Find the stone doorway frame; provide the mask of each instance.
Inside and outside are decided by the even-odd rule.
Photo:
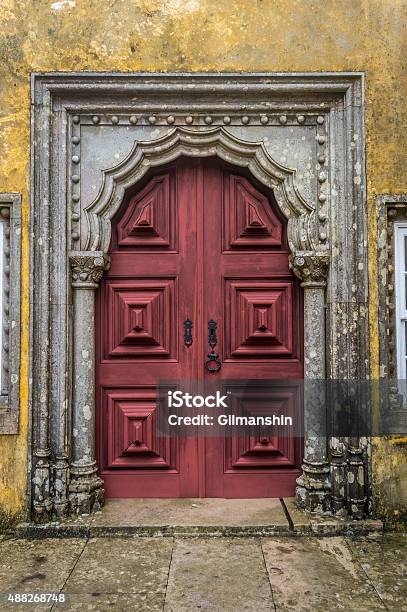
[[[246,168],[265,185],[272,188],[280,210],[287,219],[292,270],[301,278],[304,291],[304,365],[306,379],[366,379],[369,375],[367,249],[363,111],[363,73],[247,74],[50,73],[32,75],[31,274],[30,408],[31,422],[30,500],[31,518],[37,522],[49,522],[53,516],[95,512],[103,502],[103,483],[98,476],[95,457],[94,312],[94,292],[109,262],[110,220],[120,205],[126,188],[138,181],[150,167],[164,164],[182,155],[219,157],[235,165]],[[297,484],[297,500],[301,508],[317,513],[349,514],[356,519],[363,516],[367,508],[368,484],[367,440],[325,439],[312,435],[312,422],[324,407],[322,400],[305,411],[307,431],[302,472]],[[80,130],[82,125],[98,125],[103,118],[112,126],[125,123],[130,127],[142,121],[151,128],[151,139],[136,142],[127,158],[103,173],[102,187],[93,203],[82,210],[79,187],[84,170],[80,155]],[[248,127],[275,124],[283,128],[308,124],[315,128],[318,165],[316,201],[306,201],[298,189],[295,172],[274,161],[261,142],[233,137],[227,127],[237,122]],[[168,129],[164,137],[153,137],[155,126],[164,124]]]

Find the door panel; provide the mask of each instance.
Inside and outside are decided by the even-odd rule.
[[[97,298],[97,355],[99,464],[108,497],[193,497],[198,495],[198,445],[196,439],[162,438],[156,433],[156,385],[158,380],[196,379],[194,350],[185,350],[183,343],[183,322],[186,317],[194,318],[194,287],[196,268],[196,169],[193,163],[172,166],[152,177],[135,193],[129,194],[113,224],[110,268],[102,282]]]
[[[131,198],[123,215],[117,226],[117,246],[135,250],[151,250],[177,251],[177,245],[178,233],[177,228],[178,212],[176,198],[176,177],[173,169],[166,173],[155,177],[137,194]]]
[[[223,203],[223,246],[224,252],[233,251],[237,249],[264,250],[282,246],[283,236],[282,224],[273,211],[267,197],[254,188],[248,180],[240,176],[227,172],[223,175],[222,197]]]
[[[177,440],[156,436],[156,397],[155,386],[124,389],[105,389],[104,398],[109,435],[108,440],[108,461],[107,465],[108,469],[123,468],[133,468],[142,469],[146,468],[171,470],[175,472],[179,471],[178,452]]]
[[[293,345],[292,314],[292,279],[280,282],[275,279],[263,279],[245,278],[233,279],[225,277],[224,281],[225,309],[223,320],[225,321],[225,360],[243,359],[248,360],[266,360],[274,356],[291,355]]]
[[[205,320],[217,320],[220,330],[217,349],[222,359],[222,368],[215,374],[205,372],[204,376],[213,381],[248,380],[293,379],[302,377],[302,354],[301,297],[299,285],[288,267],[288,252],[284,221],[279,216],[270,199],[256,185],[227,168],[212,163],[207,168],[209,175],[204,182],[205,237],[211,256],[204,266],[205,306]],[[295,488],[295,479],[300,474],[301,440],[280,436],[276,426],[273,435],[246,430],[232,437],[226,430],[223,438],[206,438],[206,495],[210,497],[259,497],[293,495]],[[240,400],[238,390],[232,392],[234,413],[238,415],[240,409],[254,417],[270,413],[270,407],[275,407],[276,414],[284,403],[284,414],[294,413],[299,399],[297,385],[274,387],[272,391],[246,391]]]
[[[177,347],[175,335],[172,330],[177,330],[176,314],[177,310],[177,279],[173,277],[141,278],[139,279],[107,281],[105,286],[107,293],[107,307],[109,315],[107,322],[108,351],[107,358],[124,357],[145,360],[155,358],[162,358],[175,360],[177,356]]]
[[[220,438],[161,438],[156,433],[156,385],[158,381],[208,379],[222,387],[228,381],[264,380],[283,379],[285,383],[276,387],[268,397],[254,390],[241,396],[236,388],[234,411],[260,415],[273,406],[276,413],[283,408],[285,414],[294,413],[299,398],[297,388],[289,379],[302,378],[302,297],[299,284],[289,269],[286,226],[270,194],[248,177],[214,160],[195,160],[183,159],[152,176],[127,197],[112,226],[111,266],[102,283],[97,298],[97,358],[99,457],[100,472],[105,481],[107,497],[140,497],[273,497],[293,494],[302,452],[300,440],[282,436],[278,427],[263,432],[247,430],[234,436],[225,435]],[[208,322],[211,318],[216,321],[221,369],[216,373],[208,373],[204,367],[208,351]],[[184,343],[184,322],[188,317],[193,323],[193,343],[187,347]]]

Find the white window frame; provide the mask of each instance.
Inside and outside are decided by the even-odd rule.
[[[407,298],[406,289],[407,267],[407,250],[405,245],[407,238],[407,222],[402,221],[394,223],[395,267],[394,271],[396,307],[396,334],[397,356],[397,377],[403,387],[403,391],[405,392],[406,381],[407,377],[407,344],[406,340],[407,312]]]

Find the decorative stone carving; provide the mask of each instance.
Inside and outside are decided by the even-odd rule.
[[[19,415],[20,387],[20,236],[21,210],[21,195],[16,193],[0,193],[0,244],[2,264],[0,270],[2,277],[0,281],[0,336],[1,342],[0,349],[1,353],[0,366],[0,434],[18,434]]]
[[[109,257],[100,251],[93,252],[81,251],[73,252],[70,254],[70,261],[72,272],[72,286],[81,289],[96,289],[103,275],[104,270],[108,269],[109,265]]]
[[[320,118],[313,110],[307,111],[305,115],[298,115],[293,111],[285,115],[275,112],[264,114],[260,109],[246,108],[246,113],[242,114],[241,109],[226,116],[218,109],[216,113],[209,115],[201,111],[190,115],[186,111],[169,114],[165,112],[158,113],[143,106],[143,111],[137,115],[124,111],[117,115],[110,116],[108,112],[99,116],[93,116],[85,111],[80,115],[75,115],[71,118],[73,124],[106,126],[119,124],[125,126],[137,124],[147,126],[156,125],[154,126],[171,125],[183,126],[192,124],[201,126],[210,125],[247,125],[258,126],[270,124],[279,126],[284,125],[289,126],[300,125],[315,126],[323,131],[324,117],[322,122],[317,120]]]
[[[95,457],[95,401],[94,378],[95,359],[94,308],[94,291],[97,287],[105,269],[109,266],[109,257],[102,252],[89,252],[84,251],[70,253],[70,261],[72,272],[73,304],[73,315],[75,323],[73,330],[73,415],[72,422],[73,430],[71,476],[69,491],[69,505],[71,513],[88,514],[101,508],[104,500],[103,482],[97,475],[97,467]]]
[[[290,267],[298,278],[302,279],[302,287],[325,287],[327,282],[330,259],[329,253],[325,252],[298,252],[290,257]]]
[[[211,128],[197,131],[191,128],[178,127],[171,130],[165,137],[143,142],[137,141],[129,156],[122,162],[104,172],[102,189],[92,204],[84,210],[89,230],[85,248],[93,251],[97,249],[107,252],[110,242],[111,225],[110,221],[117,211],[128,188],[135,184],[146,174],[149,169],[173,161],[183,155],[193,157],[205,157],[216,156],[239,167],[247,168],[264,185],[272,189],[277,203],[282,213],[288,220],[288,239],[291,250],[314,250],[316,241],[312,214],[314,209],[300,194],[295,183],[295,170],[284,167],[271,158],[262,142],[247,142],[235,137],[222,127]]]
[[[303,473],[297,480],[296,498],[299,506],[310,512],[323,513],[331,511],[330,486],[330,467],[328,459],[328,443],[324,429],[325,417],[325,403],[324,390],[320,384],[326,377],[325,291],[328,275],[330,259],[328,252],[297,252],[290,257],[290,267],[302,281],[301,285],[304,290],[304,344],[306,348],[304,354],[304,433],[305,437],[304,460],[302,467]]]
[[[37,448],[34,452],[34,461],[35,467],[33,473],[33,480],[34,496],[33,505],[34,515],[33,517],[36,522],[46,522],[49,518],[52,511],[53,501],[51,492],[52,486],[50,464],[50,448]]]

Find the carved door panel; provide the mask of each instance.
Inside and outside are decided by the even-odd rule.
[[[206,377],[222,386],[224,380],[244,381],[248,379],[293,379],[302,377],[301,293],[298,283],[289,269],[285,222],[280,217],[270,195],[248,178],[214,160],[181,160],[149,177],[127,197],[113,224],[110,268],[102,282],[97,301],[97,363],[99,464],[108,497],[264,497],[292,495],[299,472],[300,450],[298,440],[280,437],[276,428],[272,436],[250,435],[216,438],[163,438],[156,435],[156,385],[159,380],[192,380]],[[208,322],[211,318],[217,322],[218,352],[222,368],[216,373],[208,373],[204,366],[208,348]],[[276,390],[267,401],[290,410],[296,400],[295,393],[288,385]],[[265,398],[254,392],[245,396],[245,409],[256,415],[265,409]],[[188,318],[193,321],[193,343],[185,346],[183,322]]]

